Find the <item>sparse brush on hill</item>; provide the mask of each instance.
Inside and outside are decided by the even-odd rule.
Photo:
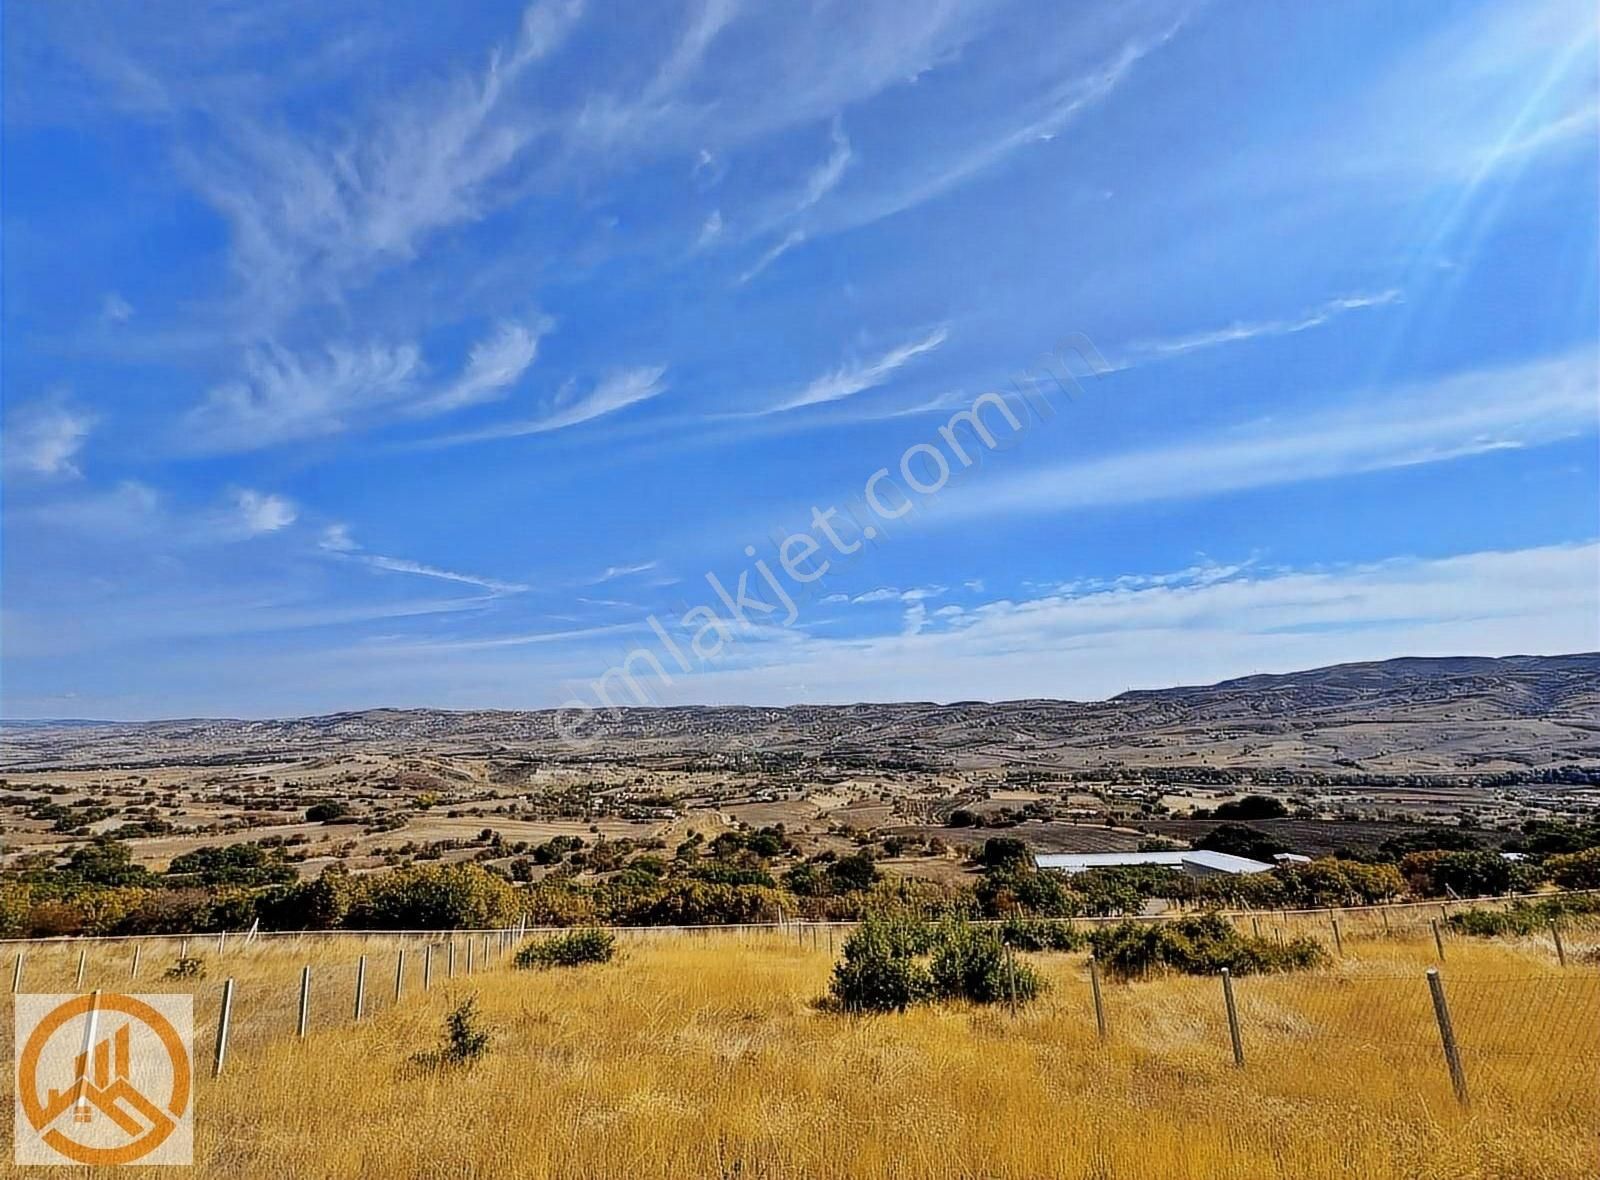
[[[1301,970],[1322,966],[1330,960],[1326,949],[1314,939],[1299,936],[1283,943],[1242,935],[1222,915],[1211,913],[1183,917],[1170,922],[1154,923],[1125,922],[1095,931],[1090,940],[1096,958],[1109,975],[1123,980],[1166,971],[1197,975],[1218,973],[1225,966],[1235,975]]]
[[[598,929],[578,929],[535,940],[524,945],[516,952],[515,963],[518,968],[548,969],[554,967],[566,967],[610,961],[616,954],[616,938],[612,933]]]

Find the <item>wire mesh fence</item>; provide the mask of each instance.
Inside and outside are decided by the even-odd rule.
[[[1235,1037],[1246,1075],[1270,1070],[1278,1087],[1292,1092],[1301,1078],[1354,1091],[1385,1090],[1433,1106],[1459,1101],[1517,1109],[1528,1117],[1600,1125],[1600,962],[1588,958],[1600,938],[1600,923],[1567,924],[1569,959],[1564,967],[1538,935],[1517,939],[1514,953],[1484,958],[1485,941],[1452,933],[1434,914],[1335,914],[1293,915],[1297,928],[1282,913],[1234,916],[1239,926],[1317,934],[1333,953],[1324,970],[1233,978],[1233,1022],[1220,976],[1100,982],[1097,1008],[1091,962],[1084,954],[1036,956],[1053,985],[1043,1002],[1020,1014],[986,1014],[997,1036],[1016,1035],[1026,1022],[1042,1023],[1044,1036],[1072,1052],[1101,1045],[1175,1071],[1235,1067]],[[480,976],[508,968],[520,940],[519,932],[481,931],[327,938],[319,935],[45,943],[11,947],[14,990],[29,992],[133,991],[193,993],[196,1068],[209,1074],[217,1051],[225,981],[233,980],[226,1068],[247,1068],[249,1055],[297,1038],[302,1022],[312,1038],[402,1012],[424,992],[450,993]],[[783,927],[724,927],[692,931],[632,930],[623,941],[629,952],[782,954],[813,962],[819,993],[848,928],[840,925],[788,923]],[[1430,968],[1438,972],[1458,1069],[1452,1077],[1445,1030],[1427,978]],[[181,970],[184,958],[200,960],[199,976]]]

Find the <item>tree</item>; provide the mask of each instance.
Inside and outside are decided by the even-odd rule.
[[[350,808],[344,801],[330,800],[317,803],[308,808],[305,814],[307,822],[316,823],[333,823],[350,815]]]
[[[1600,889],[1600,848],[1591,848],[1580,852],[1550,857],[1545,863],[1545,867],[1556,884],[1564,888],[1577,889]]]
[[[149,870],[133,862],[131,851],[126,844],[109,837],[97,837],[73,851],[62,871],[63,875],[88,885],[111,886],[130,886],[147,884],[152,876]]]
[[[1276,854],[1288,851],[1288,845],[1260,829],[1240,824],[1223,824],[1212,829],[1194,843],[1195,848],[1239,856],[1269,863]]]
[[[1011,869],[1020,866],[1033,867],[1033,859],[1025,843],[1020,839],[1005,837],[993,837],[985,840],[978,861],[985,871],[1000,869]]]
[[[1250,794],[1239,799],[1223,802],[1214,809],[1213,816],[1219,819],[1263,819],[1284,817],[1288,814],[1288,809],[1280,799],[1269,796],[1257,794]]]

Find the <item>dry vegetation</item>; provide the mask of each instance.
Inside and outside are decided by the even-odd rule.
[[[1029,956],[1054,986],[1041,1001],[1016,1013],[942,1004],[884,1017],[847,1017],[817,1010],[831,964],[826,935],[718,934],[702,939],[634,932],[613,964],[544,972],[510,971],[508,957],[421,994],[417,942],[409,942],[408,997],[391,1005],[395,942],[285,939],[228,951],[198,987],[201,1053],[207,1052],[221,974],[240,979],[239,1040],[224,1076],[198,1093],[197,1147],[202,1174],[222,1176],[1037,1177],[1592,1177],[1599,1171],[1600,967],[1577,961],[1597,937],[1574,931],[1564,972],[1545,941],[1450,940],[1445,973],[1474,1095],[1470,1113],[1457,1109],[1444,1068],[1422,973],[1435,960],[1432,940],[1413,931],[1384,937],[1377,919],[1349,919],[1343,961],[1326,972],[1238,981],[1248,1068],[1233,1069],[1216,980],[1173,978],[1106,987],[1112,1039],[1098,1044],[1082,955]],[[471,1069],[419,1070],[409,1058],[436,1043],[445,1012],[471,993],[495,1034],[490,1054]],[[298,964],[308,956],[323,987],[309,1043],[289,1038]],[[69,987],[77,948],[33,952],[31,988]],[[374,1016],[351,1028],[348,1010],[354,955],[371,955]],[[127,971],[129,950],[105,947],[90,965],[107,987]],[[175,947],[145,951],[147,965],[172,957]]]

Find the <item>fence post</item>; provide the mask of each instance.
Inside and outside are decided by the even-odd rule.
[[[431,983],[433,944],[430,942],[425,945],[423,971],[423,991],[429,990]]]
[[[185,937],[180,941],[180,958],[184,958],[188,957],[189,938]]]
[[[456,952],[454,939],[453,938],[448,942],[447,965],[447,979],[452,979],[454,975]]]
[[[465,970],[467,974],[471,974],[474,966],[473,941],[470,935],[466,940],[466,953]]]
[[[234,980],[230,978],[225,981],[213,1059],[213,1077],[220,1076],[223,1068],[231,1022],[231,1013],[234,991]]]
[[[1106,1019],[1102,996],[1099,967],[1096,958],[1091,956],[1089,960],[1090,979],[1098,1034],[1100,1041],[1106,1041],[1108,1034]]]
[[[137,979],[140,963],[142,947],[142,943],[135,941],[133,957],[130,972],[130,979]]]
[[[1261,937],[1261,933],[1259,919],[1257,915],[1252,914],[1251,917],[1253,936],[1258,939]]]
[[[1445,953],[1440,925],[1438,919],[1430,919],[1434,940],[1436,945],[1437,955],[1441,962],[1445,960]]]
[[[309,1023],[311,970],[311,966],[307,964],[302,967],[298,1011],[297,1036],[302,1039],[307,1036]]]
[[[23,949],[19,948],[16,954],[13,973],[12,993],[15,994],[19,993],[23,970],[24,954]]]
[[[1339,919],[1335,917],[1330,918],[1337,954],[1342,958],[1343,952],[1342,938]]]
[[[86,947],[81,947],[78,962],[75,986],[76,989],[81,991],[84,983],[86,967]]]
[[[402,947],[397,953],[397,959],[394,988],[394,1000],[397,1005],[402,997],[404,973],[405,952]]]
[[[1426,974],[1452,1085],[1458,1102],[1465,1108],[1469,1105],[1467,1083],[1440,976],[1437,968],[1429,968]]]
[[[367,959],[365,955],[361,955],[358,960],[354,1004],[354,1020],[359,1022],[363,1015],[365,979]]]
[[[225,952],[227,933],[225,929],[219,932],[218,946],[217,949],[219,956]]]
[[[1549,924],[1554,943],[1559,965],[1563,968],[1567,965],[1563,944],[1557,922],[1553,917]]]
[[[1235,1067],[1243,1069],[1245,1063],[1230,970],[1225,966],[1221,971],[1224,997]]]

